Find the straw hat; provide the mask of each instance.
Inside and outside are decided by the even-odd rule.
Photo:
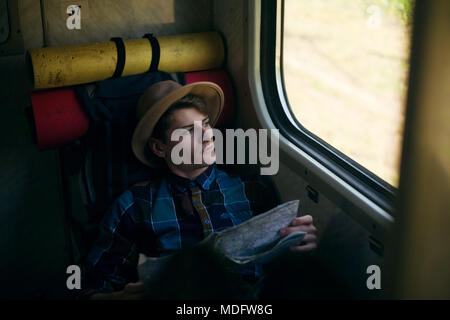
[[[147,146],[148,140],[152,134],[154,128],[158,121],[168,108],[186,95],[191,94],[201,97],[205,101],[206,112],[208,115],[212,126],[216,123],[222,110],[224,102],[224,95],[220,87],[214,83],[210,82],[196,82],[183,86],[176,82],[171,80],[167,80],[155,84],[149,87],[143,94],[139,100],[137,106],[137,117],[139,121],[134,131],[131,144],[133,152],[140,161],[149,166],[155,167],[156,163],[150,154]]]

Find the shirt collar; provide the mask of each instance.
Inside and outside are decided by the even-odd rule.
[[[216,165],[215,163],[211,165],[203,172],[193,180],[183,177],[177,175],[170,171],[169,170],[168,179],[171,185],[176,189],[180,191],[184,191],[188,188],[192,187],[197,186],[204,190],[209,190],[211,185],[215,178]]]

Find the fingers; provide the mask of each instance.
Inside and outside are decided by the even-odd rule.
[[[282,236],[286,236],[294,232],[300,231],[307,232],[300,245],[292,246],[290,248],[291,251],[298,252],[304,252],[314,250],[317,246],[317,239],[315,234],[317,230],[313,223],[313,219],[311,215],[304,215],[306,216],[297,217],[291,221],[288,227],[280,229],[280,233]]]
[[[145,299],[146,297],[146,292],[145,287],[143,282],[138,282],[134,283],[129,283],[125,286],[123,290],[119,292],[119,294],[118,299],[123,300],[138,300]]]
[[[311,215],[304,215],[306,216],[297,217],[293,219],[290,225],[292,226],[296,226],[306,224],[311,224],[313,223],[313,219]]]
[[[138,282],[134,283],[129,283],[124,287],[124,291],[125,291],[128,293],[141,293],[145,291],[145,287],[143,282]]]
[[[315,249],[317,246],[317,242],[316,244],[317,239],[315,234],[307,234],[303,239],[302,244],[297,246],[292,246],[290,247],[291,251],[300,252],[309,251]]]
[[[298,231],[302,231],[308,233],[315,233],[317,230],[315,226],[311,224],[312,225],[301,225],[293,227],[288,227],[280,229],[280,234],[283,235],[288,235],[294,232]]]
[[[305,252],[313,250],[317,248],[317,244],[315,243],[308,243],[308,244],[300,246],[291,246],[290,249],[291,251],[296,252]]]
[[[313,233],[317,231],[316,227],[313,224],[313,219],[311,215],[305,215],[305,216],[294,218],[291,222],[288,227],[280,229],[280,234],[283,235],[287,235],[294,232],[299,231],[301,231],[309,233]]]
[[[302,243],[307,243],[316,242],[317,238],[315,234],[306,234],[304,238],[303,239]]]

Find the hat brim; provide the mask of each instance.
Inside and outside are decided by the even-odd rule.
[[[153,159],[148,154],[146,150],[146,146],[156,124],[161,117],[171,105],[188,94],[192,94],[200,97],[205,101],[206,112],[208,115],[212,127],[217,122],[222,110],[224,102],[224,94],[220,87],[214,83],[210,82],[197,82],[183,86],[167,95],[152,105],[139,121],[134,131],[132,138],[132,149],[137,158],[143,163],[151,167],[156,167],[157,165]]]

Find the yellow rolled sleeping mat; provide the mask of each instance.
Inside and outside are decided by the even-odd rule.
[[[119,72],[119,76],[135,75],[149,71],[151,64],[154,64],[153,45],[148,38],[123,40],[124,58],[119,59],[119,46],[115,41],[77,45],[47,47],[28,50],[31,61],[35,89],[43,89],[74,85],[104,80],[117,75],[118,63],[122,65]],[[173,72],[186,72],[212,69],[222,66],[224,59],[224,46],[222,38],[217,32],[205,32],[153,38],[159,45],[159,60],[156,67],[158,71]]]

